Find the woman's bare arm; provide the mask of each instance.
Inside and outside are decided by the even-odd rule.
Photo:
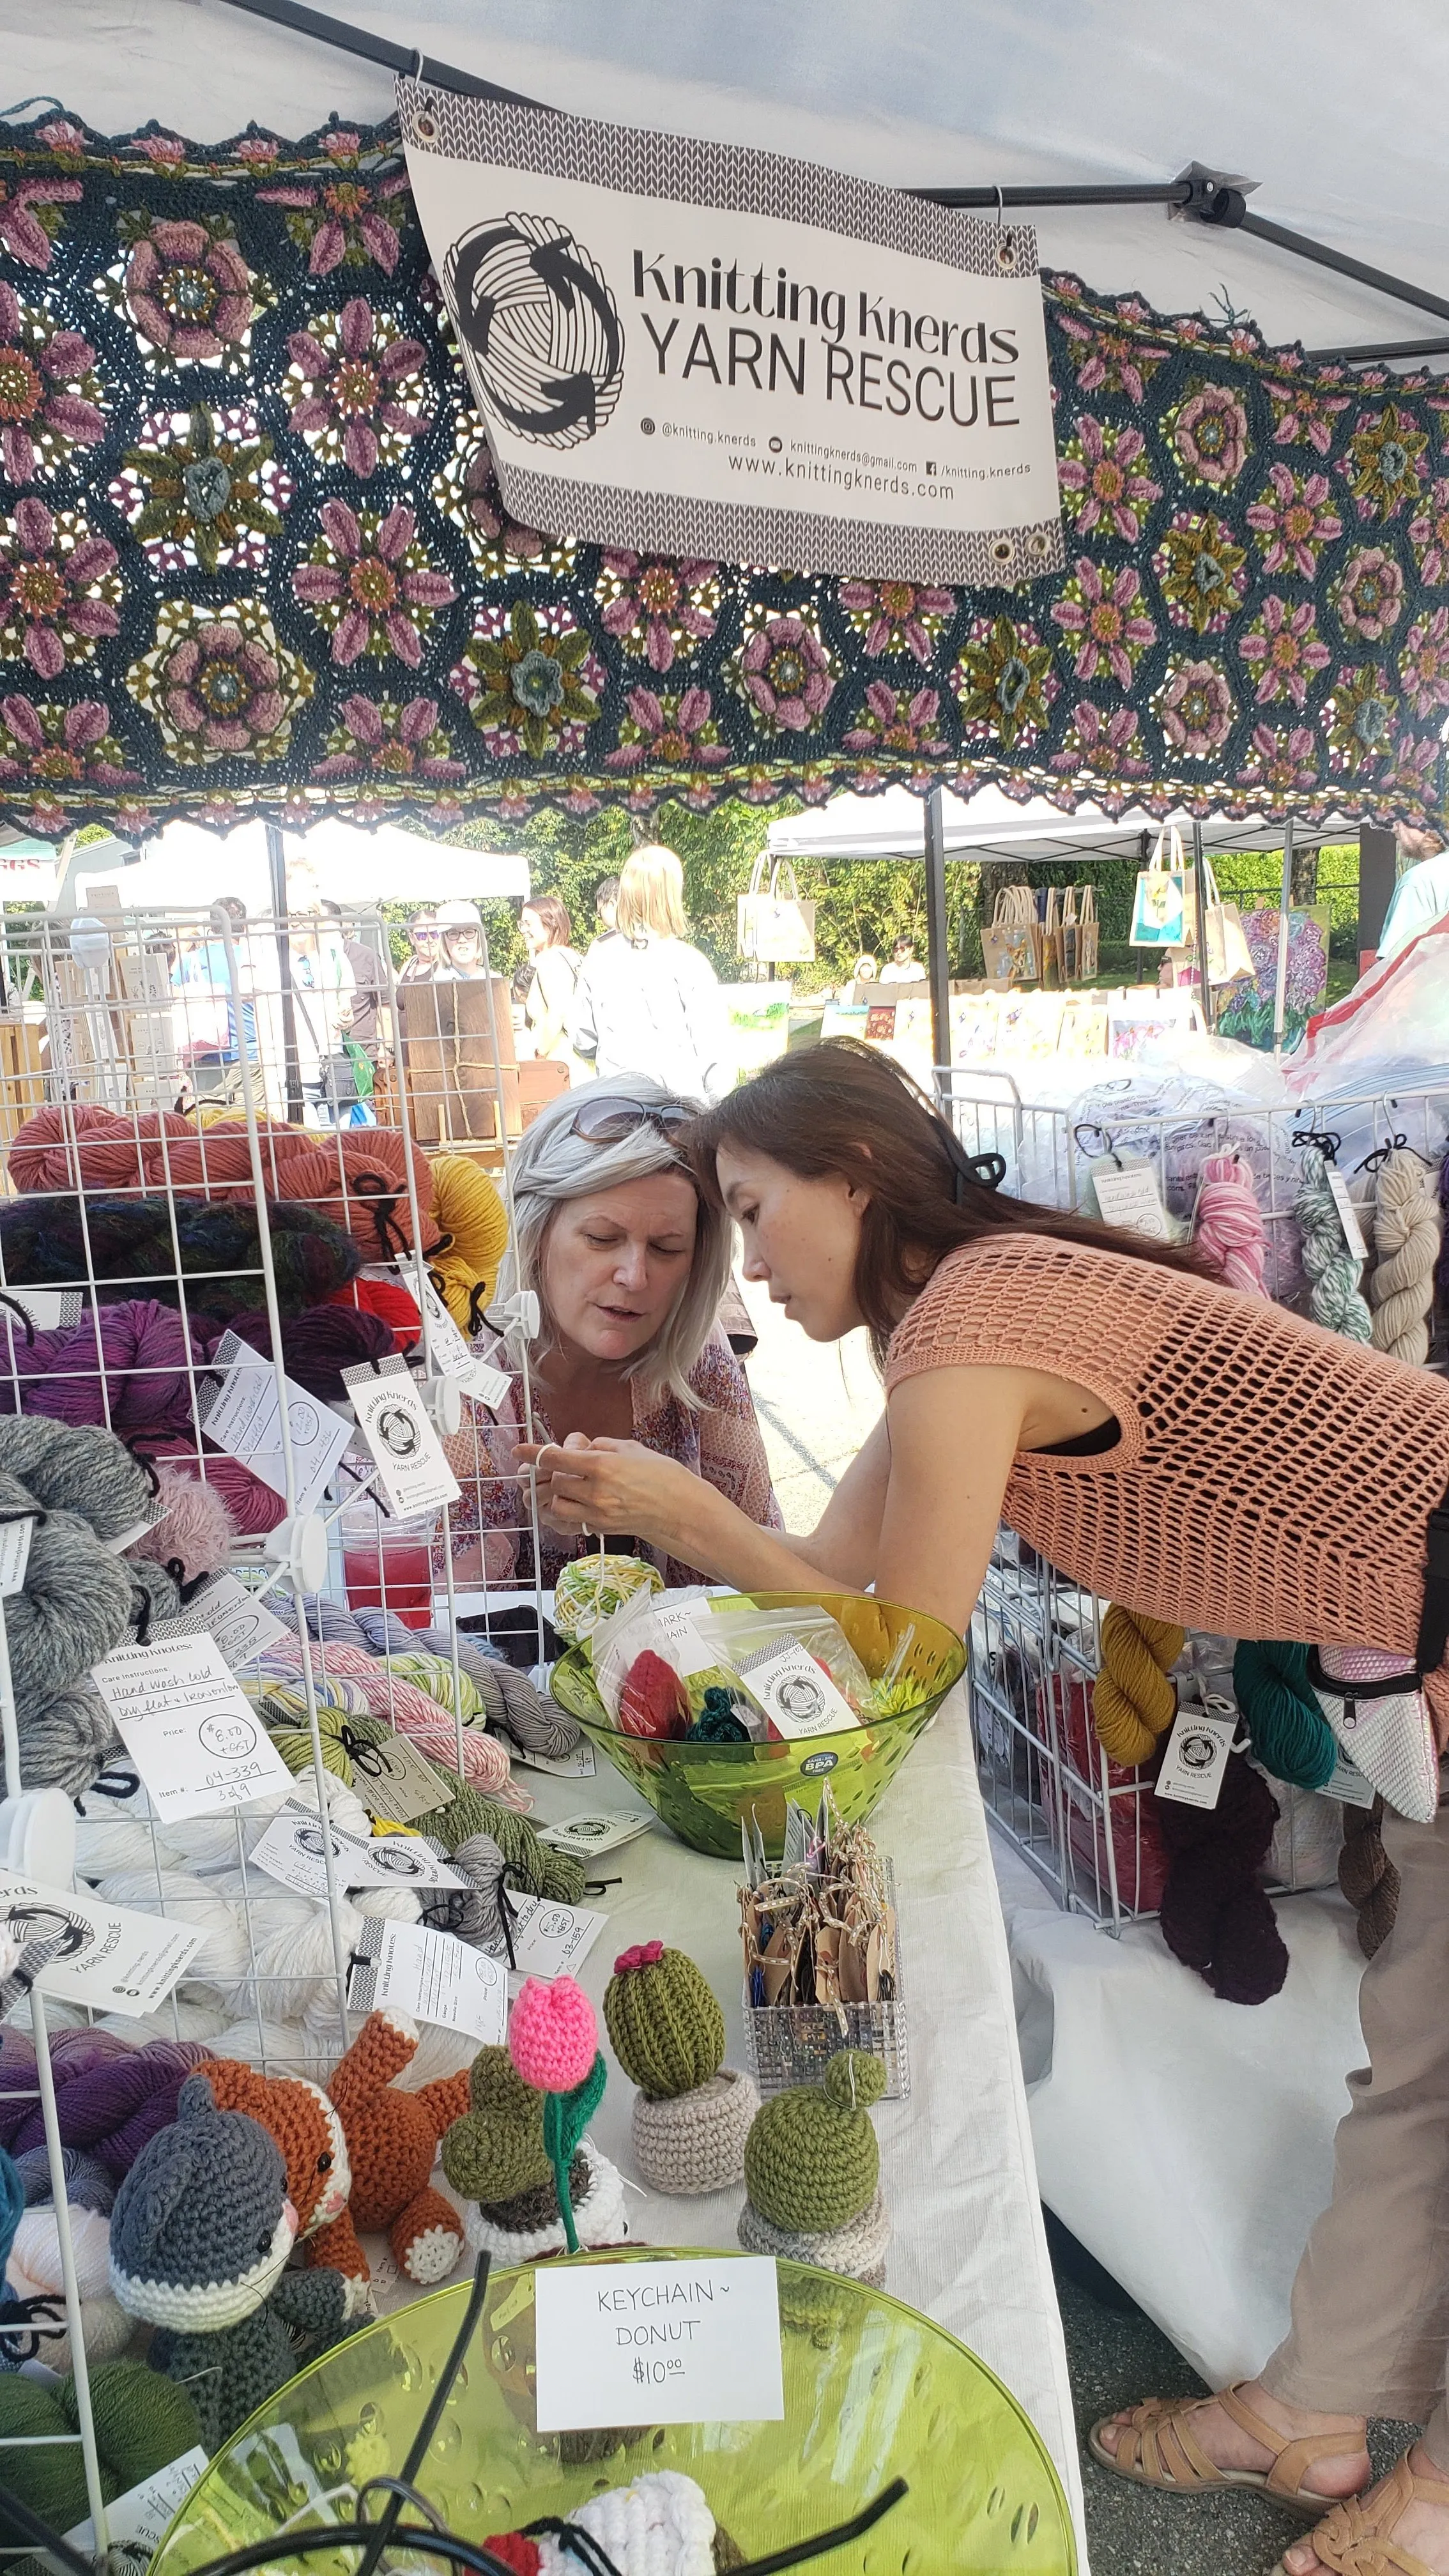
[[[1033,1372],[980,1367],[931,1370],[898,1385],[889,1398],[892,1462],[875,1571],[876,1593],[935,1614],[958,1634],[965,1633],[991,1556],[1007,1484],[1032,1392]]]

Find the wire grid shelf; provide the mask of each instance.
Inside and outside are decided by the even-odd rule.
[[[1150,1781],[1108,1760],[1091,1723],[1091,1688],[1101,1662],[1101,1621],[1107,1605],[1074,1584],[1003,1527],[979,1597],[968,1642],[968,1697],[983,1798],[994,1822],[1064,1909],[1084,1914],[1108,1932],[1157,1912],[1165,1876],[1165,1858],[1149,1805]],[[1372,1185],[1361,1177],[1365,1159],[1387,1143],[1405,1143],[1430,1163],[1442,1163],[1449,1140],[1449,1085],[1346,1093],[1294,1109],[1152,1107],[1150,1085],[1105,1079],[1073,1107],[1032,1103],[1005,1071],[936,1068],[937,1097],[968,1152],[1001,1154],[1007,1162],[1006,1187],[1046,1205],[1078,1209],[1093,1160],[1120,1151],[1152,1166],[1168,1215],[1190,1221],[1205,1155],[1236,1148],[1251,1171],[1268,1235],[1268,1284],[1283,1302],[1302,1306],[1305,1293],[1294,1210],[1302,1145],[1310,1137],[1336,1139],[1338,1164],[1365,1203]],[[1279,1854],[1290,1893],[1295,1877],[1291,1798]]]
[[[395,1612],[408,1627],[444,1627],[452,1707],[423,1749],[467,1778],[474,1766],[456,1638],[473,1627],[530,1667],[545,1653],[540,1537],[531,1483],[517,1474],[516,1443],[533,1428],[527,1314],[515,1313],[506,1354],[517,1386],[504,1428],[443,1376],[445,1276],[429,1268],[449,1245],[427,1199],[432,1170],[418,1144],[492,1171],[507,1202],[507,1151],[525,1120],[505,985],[490,970],[483,940],[473,973],[398,980],[381,918],[244,919],[239,905],[190,914],[125,912],[118,905],[85,921],[0,913],[0,1147],[8,1155],[25,1122],[48,1112],[49,1144],[18,1182],[35,1222],[28,1245],[0,1236],[0,1413],[41,1410],[112,1429],[167,1472],[213,1486],[243,1522],[230,1562],[289,1631],[253,1683],[289,1689],[312,1756],[295,1794],[322,1814],[337,1792],[323,1755],[322,1712],[361,1688],[352,1655],[309,1631],[304,1594]],[[296,1964],[296,1900],[252,1863],[270,1805],[203,1820],[205,1834],[156,1822],[131,1776],[128,1796],[79,1796],[77,1879],[135,1910],[214,1928],[219,1896],[230,1911],[151,2023],[116,2020],[123,2036],[212,2039],[267,2074],[324,2079],[358,2027],[346,1997],[352,1947],[367,1912],[400,1912],[395,1892],[343,1894],[330,1836],[318,1836],[328,1891],[307,1965]],[[298,1482],[302,1408],[285,1366],[297,1291],[281,1237],[300,1198],[350,1238],[359,1276],[407,1286],[419,1307],[422,1374],[461,1486],[458,1501],[403,1532],[382,1501],[372,1461],[357,1437],[313,1509]],[[33,1990],[27,2004],[50,2169],[81,2448],[98,2558],[106,2549],[106,2523],[86,2372],[86,2330],[62,2162],[51,2053],[60,2027],[96,2019]],[[257,1346],[241,1356],[274,1385],[282,1471],[259,1481],[222,1455],[203,1430],[220,1327],[241,1320]],[[215,1264],[196,1230],[198,1202],[246,1208],[255,1220],[255,1258]],[[365,1702],[398,1735],[416,1732],[416,1704],[383,1661],[371,1662]],[[0,1650],[0,1724],[10,1798],[28,1786],[8,1658]],[[501,1349],[470,1312],[459,1328],[480,1356]],[[367,995],[345,960],[348,944],[376,961]],[[447,2070],[435,2045],[408,2070],[414,2082]],[[311,1386],[314,1400],[341,1404],[341,1378]],[[123,1251],[135,1224],[148,1234],[143,1260]],[[450,2064],[466,2064],[473,2044],[460,2037]]]

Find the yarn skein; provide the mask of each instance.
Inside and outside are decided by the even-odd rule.
[[[1257,1760],[1278,1779],[1308,1790],[1323,1790],[1337,1765],[1338,1744],[1307,1679],[1308,1648],[1291,1642],[1241,1640],[1234,1654],[1233,1690]]]
[[[442,1241],[429,1249],[428,1266],[433,1282],[453,1319],[465,1333],[472,1334],[482,1311],[491,1304],[508,1238],[508,1222],[503,1200],[486,1173],[465,1154],[444,1153],[431,1156],[434,1219]]]
[[[1347,1248],[1339,1213],[1329,1186],[1327,1160],[1321,1147],[1310,1142],[1301,1148],[1300,1185],[1294,1209],[1300,1232],[1302,1265],[1310,1283],[1310,1309],[1315,1322],[1366,1345],[1372,1338],[1372,1317],[1359,1288],[1359,1264]]]
[[[111,1432],[96,1427],[66,1425],[21,1417],[0,1417],[0,1471],[17,1480],[43,1509],[78,1515],[102,1542],[114,1542],[147,1519],[153,1495],[152,1481],[141,1461]]]
[[[1372,1958],[1393,1927],[1400,1895],[1400,1875],[1387,1855],[1382,1841],[1383,1799],[1377,1796],[1371,1809],[1344,1804],[1344,1839],[1338,1865],[1338,1882],[1343,1895],[1356,1911],[1358,1943],[1365,1957]]]
[[[1185,1632],[1179,1627],[1112,1603],[1103,1619],[1101,1635],[1102,1664],[1092,1688],[1092,1714],[1098,1737],[1110,1759],[1129,1769],[1151,1760],[1177,1712],[1176,1690],[1167,1675],[1185,1647]]]
[[[1195,1222],[1195,1247],[1226,1285],[1249,1294],[1266,1296],[1266,1227],[1249,1171],[1235,1150],[1206,1157],[1202,1167]]]
[[[1271,1904],[1256,1875],[1267,1858],[1279,1809],[1263,1776],[1240,1755],[1229,1754],[1217,1807],[1199,1810],[1153,1793],[1153,1805],[1169,1857],[1169,1875],[1161,1898],[1160,1923],[1167,1946],[1182,1963],[1200,1973],[1218,1998],[1244,2005],[1261,2004],[1283,1988],[1289,1960]]]
[[[1373,1234],[1376,1263],[1369,1281],[1373,1345],[1408,1364],[1422,1366],[1428,1361],[1435,1272],[1440,1252],[1441,1228],[1431,1178],[1417,1154],[1397,1148],[1389,1153],[1377,1174]]]
[[[175,1308],[179,1300],[178,1275],[186,1284],[188,1313],[221,1321],[257,1307],[262,1275],[259,1223],[254,1205],[219,1203],[197,1198],[87,1198],[83,1217],[78,1199],[65,1195],[0,1201],[0,1267],[9,1284],[87,1286],[94,1279],[101,1304],[132,1298],[144,1279],[157,1299]],[[268,1202],[266,1214],[279,1310],[288,1316],[328,1301],[355,1277],[365,1256],[342,1228],[304,1202]]]

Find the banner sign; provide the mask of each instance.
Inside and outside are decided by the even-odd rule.
[[[776,155],[629,129],[448,93],[404,77],[396,85],[412,189],[511,515],[604,546],[807,572],[1003,587],[1063,569],[1064,557],[1043,312],[1034,231],[932,206],[901,192]]]

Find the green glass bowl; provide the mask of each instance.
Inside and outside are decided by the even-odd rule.
[[[415,2483],[451,2529],[474,2541],[559,2513],[650,2469],[675,2468],[697,2479],[718,2522],[747,2557],[767,2554],[852,2518],[898,2475],[909,2492],[863,2540],[817,2563],[831,2576],[1073,2576],[1076,2554],[1065,2499],[1043,2443],[1019,2406],[981,2361],[943,2329],[881,2292],[782,2260],[778,2266],[785,2402],[783,2422],[681,2425],[591,2435],[541,2436],[533,2432],[533,2269],[498,2272],[489,2282],[484,2315]],[[164,2536],[149,2576],[188,2576],[211,2558],[275,2537],[273,2568],[310,2576],[355,2576],[356,2551],[288,2558],[283,2529],[352,2517],[357,2487],[371,2478],[398,2475],[467,2306],[466,2281],[405,2307],[336,2347],[267,2401],[219,2453]],[[394,2553],[421,2576],[446,2576],[442,2562]],[[641,2259],[630,2250],[589,2261]]]
[[[860,1594],[762,1592],[720,1597],[721,1608],[740,1598],[767,1608],[824,1607],[836,1617],[871,1679],[883,1674],[911,1630],[899,1676],[908,1703],[897,1715],[868,1719],[857,1728],[796,1741],[720,1744],[650,1740],[623,1735],[610,1721],[595,1685],[586,1649],[571,1648],[554,1667],[551,1693],[682,1842],[707,1855],[740,1859],[742,1820],[753,1816],[772,1859],[783,1854],[787,1800],[813,1807],[825,1783],[845,1822],[865,1821],[965,1666],[963,1642],[944,1623],[922,1612]]]

